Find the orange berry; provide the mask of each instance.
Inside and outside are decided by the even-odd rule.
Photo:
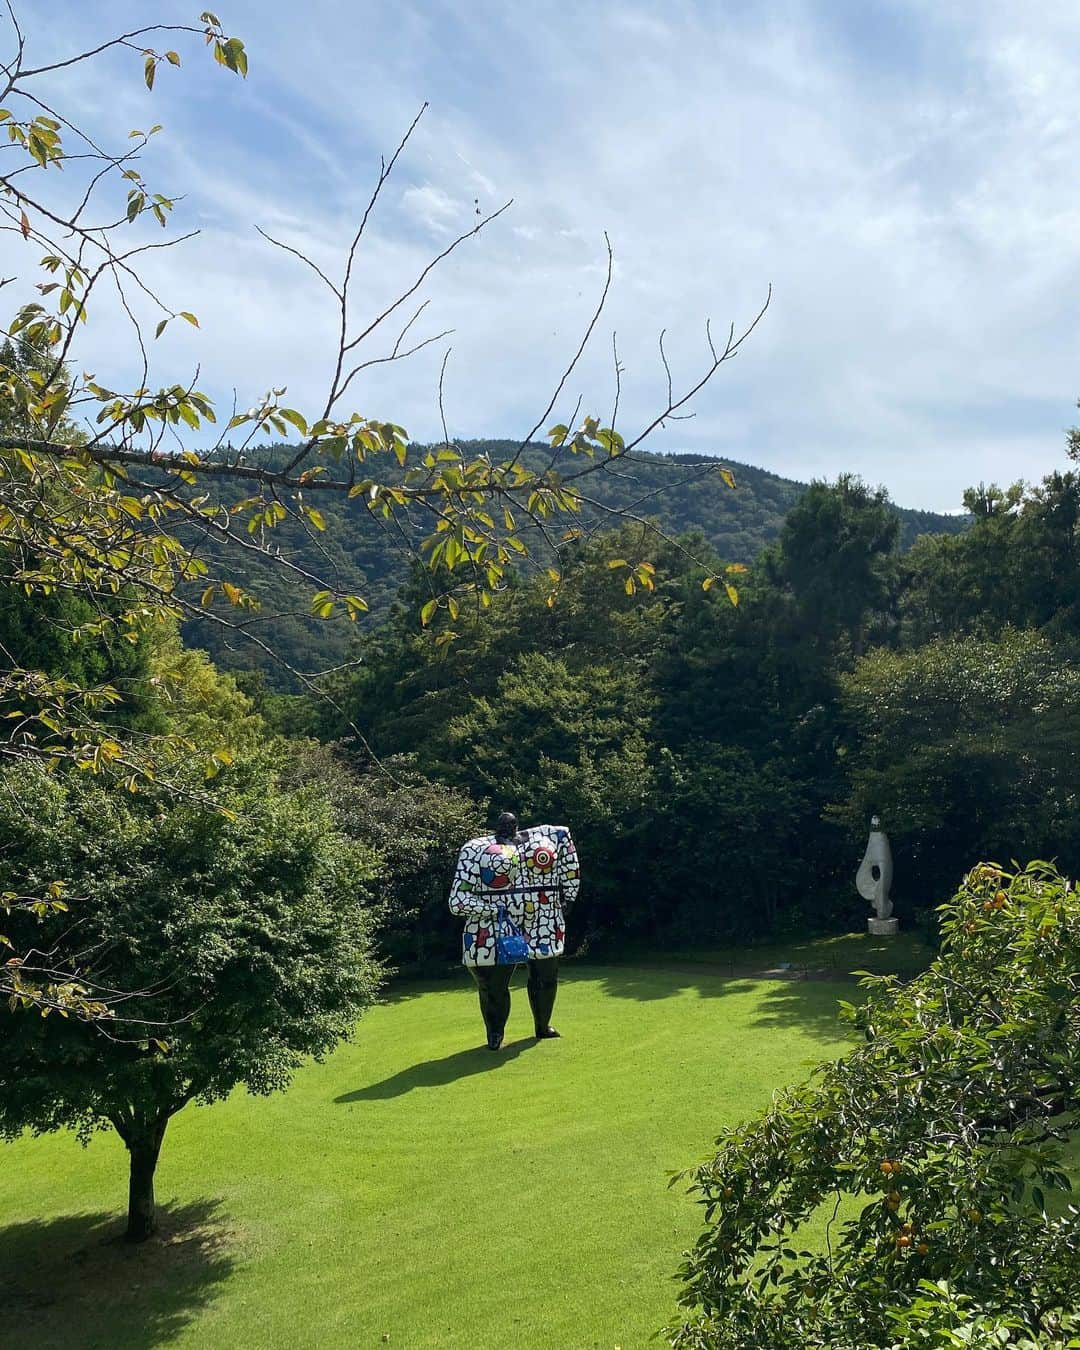
[[[928,1245],[924,1242],[917,1243],[916,1249],[917,1253],[924,1256],[928,1253],[929,1249]]]
[[[901,1234],[896,1239],[896,1243],[898,1247],[908,1249],[911,1245],[911,1236]]]

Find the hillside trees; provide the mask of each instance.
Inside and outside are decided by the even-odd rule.
[[[1069,1188],[1063,1150],[1076,1133],[1080,1060],[1080,904],[1076,893],[1049,864],[1036,863],[1013,876],[988,863],[974,868],[942,913],[943,951],[927,972],[905,987],[893,977],[867,979],[867,1003],[847,1011],[867,1042],[837,1062],[823,1065],[807,1084],[784,1091],[767,1113],[720,1136],[714,1156],[689,1174],[707,1224],[682,1271],[688,1320],[672,1333],[672,1345],[712,1350],[750,1346],[860,1350],[916,1345],[1015,1345],[1061,1349],[1074,1343],[1080,1267],[1080,1214],[1052,1196]],[[807,1251],[802,1229],[809,1218],[827,1215],[826,1244]]]
[[[971,528],[958,538],[924,537],[902,561],[902,620],[904,645],[914,646],[948,634],[969,632],[990,636],[1003,626],[1043,628],[1060,637],[1080,637],[1080,474],[1053,472],[1036,485],[1012,484],[1008,489],[982,485],[965,493],[965,504],[971,514]]]
[[[637,524],[582,543],[564,567],[558,606],[548,607],[545,580],[516,579],[451,646],[435,646],[420,629],[412,596],[334,695],[350,720],[367,726],[376,752],[414,754],[423,772],[530,818],[571,819],[590,874],[575,916],[577,937],[611,942],[722,941],[774,931],[781,921],[817,928],[854,907],[840,832],[820,819],[822,810],[841,790],[837,670],[853,660],[842,618],[830,628],[831,640],[809,641],[803,600],[817,588],[828,593],[825,603],[867,632],[890,601],[893,529],[881,498],[851,482],[811,488],[789,531],[803,552],[789,557],[782,541],[759,569],[728,574],[700,535],[669,541],[657,552],[653,585],[627,594],[625,565],[642,543]],[[739,607],[700,583],[709,573],[735,576],[743,598]],[[827,559],[846,549],[846,567],[830,574]],[[804,553],[826,560],[811,578]],[[329,723],[326,735],[344,736],[347,723]],[[720,869],[701,865],[705,857],[724,860]],[[802,590],[787,582],[798,571]]]

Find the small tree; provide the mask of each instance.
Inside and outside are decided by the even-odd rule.
[[[675,1346],[863,1349],[926,1344],[942,1346],[1075,1345],[1060,1335],[1080,1287],[1080,1213],[1055,1214],[1045,1193],[1070,1188],[1061,1155],[1078,1128],[1080,1048],[1080,897],[1048,864],[1035,863],[1016,876],[984,863],[970,872],[957,896],[942,908],[943,950],[929,970],[905,988],[892,977],[866,979],[870,997],[860,1010],[844,1005],[868,1043],[819,1070],[811,1083],[783,1092],[765,1116],[722,1134],[716,1155],[692,1173],[692,1188],[705,1208],[707,1226],[683,1267],[684,1303],[693,1315],[671,1338]],[[800,1229],[821,1212],[828,1216],[825,1250],[800,1250]]]
[[[265,758],[227,768],[213,791],[216,808],[152,791],[134,797],[82,779],[57,779],[31,764],[7,771],[17,792],[0,793],[0,888],[30,895],[59,875],[79,902],[75,925],[56,914],[46,915],[38,928],[25,913],[11,916],[12,936],[25,950],[57,943],[75,946],[99,987],[141,991],[116,1004],[124,1020],[94,1023],[45,1008],[43,1018],[7,1018],[0,1044],[0,1136],[74,1126],[84,1140],[96,1129],[114,1126],[131,1154],[127,1238],[142,1241],[155,1231],[154,1174],[168,1121],[189,1101],[218,1101],[239,1084],[260,1095],[283,1088],[304,1056],[321,1057],[346,1036],[378,990],[381,972],[372,952],[373,917],[366,889],[372,855],[335,832],[332,816],[313,792],[282,793]]]

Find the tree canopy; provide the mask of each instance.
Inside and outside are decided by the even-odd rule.
[[[236,762],[216,783],[211,805],[158,790],[123,795],[92,779],[50,776],[34,763],[8,769],[10,790],[0,794],[0,887],[34,895],[56,875],[65,877],[74,915],[11,916],[11,938],[22,950],[49,949],[64,941],[74,948],[96,986],[115,993],[112,1005],[121,1015],[110,1028],[45,1007],[43,1018],[8,1017],[0,1047],[0,1132],[7,1137],[71,1126],[83,1134],[112,1125],[131,1153],[128,1237],[141,1240],[154,1230],[153,1173],[168,1120],[189,1101],[212,1102],[241,1084],[257,1094],[281,1089],[306,1056],[320,1057],[351,1033],[356,1019],[374,997],[382,978],[373,950],[376,909],[367,884],[374,871],[374,854],[337,832],[332,814],[310,787],[290,794],[275,787],[275,766],[263,757]]]

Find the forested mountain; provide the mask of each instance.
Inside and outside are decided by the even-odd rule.
[[[581,521],[590,530],[616,524],[614,512],[653,521],[670,537],[697,531],[724,562],[753,563],[763,548],[778,539],[784,519],[809,486],[750,465],[693,455],[640,455],[614,473],[598,473],[587,481]],[[363,595],[372,613],[358,631],[366,631],[388,612],[408,574],[407,541],[395,535],[357,500],[319,504],[328,529],[318,534],[289,519],[277,527],[273,541],[293,562],[346,592]],[[299,603],[294,581],[253,552],[240,557],[234,552],[220,559],[222,575],[260,596],[264,606],[249,628],[293,666],[308,670],[328,668],[348,659],[356,634],[344,624],[319,622]],[[222,667],[262,669],[272,683],[287,688],[289,679],[258,647],[201,618],[185,626],[185,641],[206,649]],[[955,535],[966,531],[970,518],[890,506],[899,523],[899,547],[906,552],[920,535]],[[494,462],[511,458],[519,447],[514,441],[480,440],[461,444],[466,455],[488,454]],[[535,443],[526,449],[522,460],[531,470],[541,470],[551,461],[551,447]],[[728,466],[734,471],[735,489],[726,486],[718,470]],[[542,559],[543,542],[533,537],[529,549]],[[272,462],[282,447],[269,447],[260,454]],[[206,551],[216,553],[211,539]]]

